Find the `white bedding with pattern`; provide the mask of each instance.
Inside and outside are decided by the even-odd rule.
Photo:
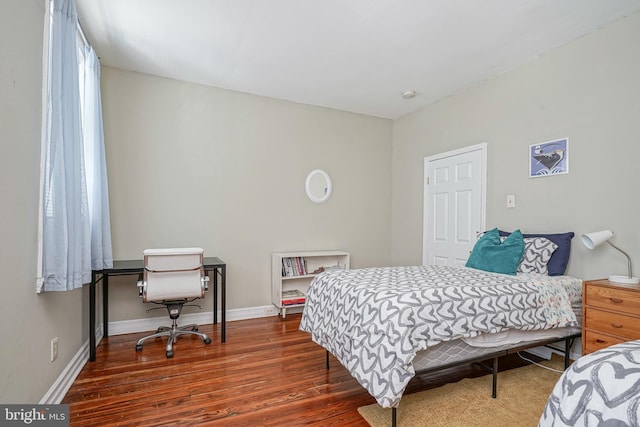
[[[632,341],[605,348],[579,358],[565,371],[556,384],[548,400],[539,422],[539,427],[593,426],[606,427],[640,427],[640,341]]]
[[[581,280],[565,276],[552,277],[528,273],[513,276],[486,272],[464,267],[442,266],[415,266],[359,269],[355,270],[325,272],[316,277],[310,286],[300,326],[301,330],[311,333],[312,339],[333,354],[382,407],[393,407],[398,405],[406,386],[415,373],[411,363],[416,353],[444,341],[513,329],[536,330],[577,325],[576,318],[571,308],[572,301],[581,296]]]

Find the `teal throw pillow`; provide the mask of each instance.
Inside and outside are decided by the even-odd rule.
[[[494,228],[483,235],[476,243],[467,261],[466,266],[485,271],[512,275],[516,275],[517,270],[525,250],[525,246],[523,236],[520,230],[517,230],[512,233],[501,243],[498,229]]]

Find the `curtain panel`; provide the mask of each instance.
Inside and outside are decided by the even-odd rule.
[[[91,281],[92,266],[104,267],[111,265],[111,247],[105,160],[102,127],[101,108],[95,111],[96,103],[100,104],[99,87],[99,67],[93,61],[94,54],[85,61],[78,47],[78,20],[74,0],[50,0],[48,19],[49,31],[44,53],[45,71],[43,102],[43,143],[41,167],[42,180],[41,185],[39,245],[37,292],[74,290]],[[95,252],[93,230],[96,230],[96,248]],[[103,206],[106,202],[106,216]]]
[[[84,47],[84,83],[82,116],[85,163],[91,239],[91,270],[100,270],[113,267],[107,174],[103,127],[100,86],[100,66],[98,57],[93,48],[88,45]]]

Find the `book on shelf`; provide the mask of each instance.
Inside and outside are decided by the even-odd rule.
[[[296,289],[292,290],[282,290],[282,305],[289,305],[304,304],[306,300],[306,295],[299,290]]]
[[[287,257],[282,259],[282,277],[291,277],[300,276],[308,274],[307,271],[307,265],[306,260],[302,257]]]

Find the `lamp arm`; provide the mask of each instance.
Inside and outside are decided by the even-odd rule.
[[[606,243],[607,243],[612,247],[620,252],[626,256],[628,263],[628,277],[631,278],[633,277],[632,272],[632,263],[631,259],[627,253],[609,241],[607,239]]]

